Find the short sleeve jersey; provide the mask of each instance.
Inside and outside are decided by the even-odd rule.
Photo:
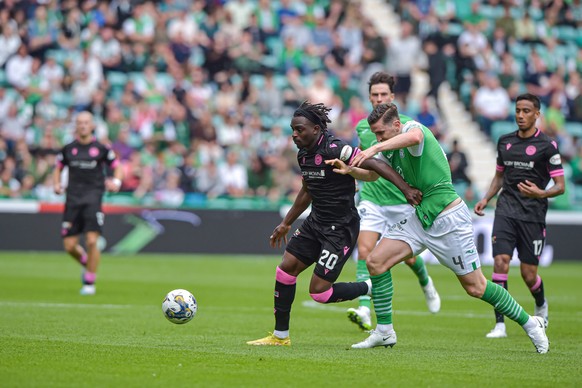
[[[535,134],[528,138],[519,138],[518,131],[502,136],[499,140],[497,146],[497,171],[503,172],[503,186],[497,202],[496,214],[524,221],[544,223],[548,207],[548,199],[529,198],[521,194],[517,187],[518,183],[528,180],[543,189],[547,186],[551,178],[564,175],[561,159],[557,143],[538,129]]]
[[[387,206],[403,204],[407,203],[406,199],[401,191],[389,181],[383,178],[379,177],[376,181],[364,182],[360,194],[360,198],[382,206]],[[365,150],[377,143],[376,135],[371,131],[370,126],[366,119],[362,119],[356,126],[356,131],[359,138],[361,150]],[[403,115],[398,115],[402,124],[412,120],[410,117]]]
[[[314,221],[331,224],[344,225],[354,222],[359,222],[359,217],[355,205],[355,179],[349,175],[342,175],[333,172],[333,166],[325,164],[325,160],[337,158],[349,163],[360,150],[354,147],[324,131],[313,149],[300,149],[297,156],[303,179],[312,200],[312,208],[310,216]]]
[[[76,203],[89,201],[100,200],[104,192],[105,166],[115,167],[117,160],[114,152],[106,146],[95,140],[88,144],[81,144],[76,140],[63,147],[57,157],[57,162],[60,167],[68,166],[69,170],[68,186],[66,191],[67,195],[67,201]]]
[[[430,130],[418,122],[411,120],[402,126],[402,134],[416,127],[420,128],[424,135],[423,141],[415,146],[393,151],[383,152],[382,156],[403,178],[409,185],[420,190],[423,194],[422,202],[416,207],[416,214],[425,229],[429,229],[438,215],[452,202],[459,197],[452,184],[450,169],[445,153]]]

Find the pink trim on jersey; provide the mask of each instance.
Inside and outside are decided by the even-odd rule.
[[[540,278],[539,274],[536,279],[536,283],[530,289],[530,291],[534,291],[538,289],[539,289],[540,286],[542,282],[541,276]]]
[[[564,171],[563,169],[560,169],[556,170],[550,171],[550,177],[562,176],[564,175]]]
[[[508,274],[494,273],[496,272],[492,273],[492,280],[495,281],[507,281],[508,279]]]
[[[540,129],[535,128],[537,129],[537,130],[535,134],[534,133],[534,137],[539,137],[537,136],[541,133]]]
[[[351,164],[351,163],[355,156],[359,154],[362,151],[358,148],[356,148],[356,150],[353,154],[348,163],[350,166]]]
[[[58,161],[57,160],[56,165],[61,171],[63,169],[65,165],[60,161]]]
[[[331,288],[326,291],[322,293],[314,294],[315,293],[310,293],[310,295],[314,301],[318,302],[319,303],[327,303],[331,297],[333,293],[333,288]]]
[[[116,168],[119,164],[120,163],[118,159],[116,159],[111,163],[111,167],[114,168]]]
[[[276,269],[276,281],[277,281],[285,285],[291,285],[296,284],[297,278],[297,277],[288,274],[278,267]]]
[[[504,171],[505,167],[504,169],[504,166],[498,165],[496,165],[496,171],[500,171],[498,172]]]
[[[319,145],[320,145],[324,137],[323,133],[317,143]]]

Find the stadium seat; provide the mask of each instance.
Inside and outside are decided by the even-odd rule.
[[[582,123],[574,122],[566,122],[565,124],[565,128],[566,132],[570,134],[572,136],[582,139]]]
[[[556,28],[557,36],[558,39],[565,43],[570,42],[575,42],[578,34],[576,28],[569,26],[564,25],[560,25],[555,27]]]
[[[51,96],[52,102],[56,104],[58,107],[67,108],[71,107],[73,104],[73,96],[68,92],[56,90],[52,92]]]
[[[492,124],[491,131],[491,139],[494,144],[498,144],[497,143],[500,137],[504,135],[515,131],[516,129],[515,124],[510,121],[497,121]]]
[[[6,74],[4,69],[0,69],[0,87],[8,86],[8,85],[6,78]]]
[[[128,77],[125,73],[121,72],[112,71],[107,74],[107,79],[111,87],[111,88],[116,89],[124,89],[123,88],[127,82],[128,78]]]

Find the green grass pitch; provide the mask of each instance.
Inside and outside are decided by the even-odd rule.
[[[315,305],[307,293],[311,270],[300,276],[291,321],[292,347],[250,347],[244,342],[261,337],[274,327],[272,299],[275,270],[279,257],[188,255],[140,255],[129,257],[103,256],[96,296],[79,296],[80,267],[63,253],[4,253],[0,254],[0,387],[148,387],[152,386],[233,387],[343,387],[392,386],[430,387],[449,386],[476,387],[523,386],[569,387],[582,386],[582,263],[557,263],[541,270],[550,306],[550,353],[539,356],[521,328],[513,322],[508,322],[508,338],[493,340],[484,338],[495,322],[490,305],[466,296],[453,274],[442,266],[428,266],[442,299],[442,311],[434,316],[427,312],[422,293],[411,271],[403,264],[393,270],[395,286],[394,321],[399,343],[392,349],[349,350],[349,346],[367,336],[346,319],[345,309],[358,305],[355,301],[331,305]],[[199,308],[196,317],[185,325],[173,325],[162,316],[161,303],[166,293],[174,288],[186,288],[196,296]],[[533,299],[520,277],[518,268],[512,267],[509,280],[510,291],[530,313],[533,309]],[[355,276],[355,265],[348,262],[340,280],[351,281]],[[485,267],[484,274],[490,276],[492,267]]]

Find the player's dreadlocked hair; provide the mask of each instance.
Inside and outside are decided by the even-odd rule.
[[[398,118],[398,111],[396,105],[392,103],[386,104],[380,104],[374,108],[374,109],[370,114],[367,119],[368,123],[371,125],[377,122],[382,118],[382,123],[387,124],[391,123],[394,119]]]
[[[296,110],[293,115],[293,117],[305,117],[314,124],[320,126],[321,129],[326,130],[327,128],[327,123],[332,123],[328,116],[328,112],[332,109],[327,107],[322,103],[312,104],[305,100]]]

